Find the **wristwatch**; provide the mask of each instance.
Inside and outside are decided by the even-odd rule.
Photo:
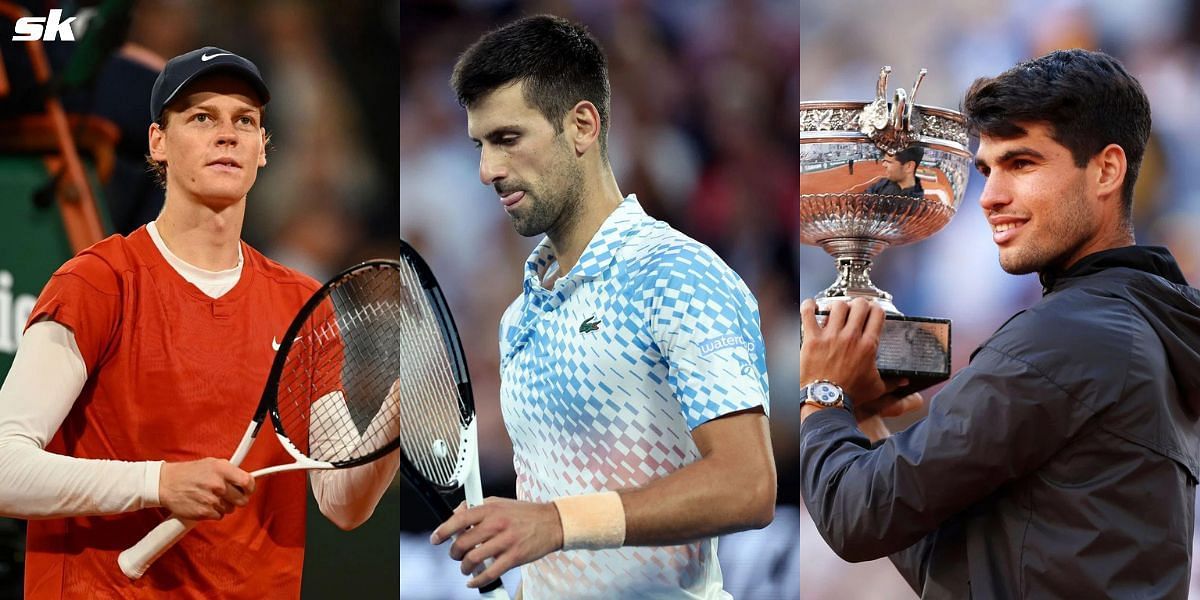
[[[840,386],[828,380],[817,380],[802,388],[800,397],[803,403],[822,408],[840,408],[851,409],[849,402]]]

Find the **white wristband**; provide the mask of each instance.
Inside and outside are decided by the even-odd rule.
[[[563,497],[553,500],[559,512],[563,533],[563,550],[583,549],[594,550],[622,547],[626,533],[625,511],[620,495],[613,490],[600,493]]]

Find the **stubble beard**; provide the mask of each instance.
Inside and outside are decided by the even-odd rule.
[[[542,184],[535,189],[527,189],[523,209],[510,215],[515,230],[525,238],[560,231],[579,214],[583,193],[582,168],[565,153],[552,166]]]
[[[1082,183],[1069,189],[1054,214],[1046,215],[1041,229],[1007,254],[1002,250],[999,257],[1001,268],[1009,274],[1020,275],[1036,272],[1040,273],[1058,270],[1064,267],[1064,262],[1073,256],[1095,230],[1096,217],[1086,204]]]

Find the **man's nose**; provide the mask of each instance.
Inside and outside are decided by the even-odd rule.
[[[485,185],[493,185],[498,181],[504,179],[507,175],[507,168],[499,152],[491,151],[485,146],[480,155],[479,174],[481,183]]]

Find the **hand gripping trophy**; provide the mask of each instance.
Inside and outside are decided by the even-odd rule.
[[[801,156],[799,241],[820,246],[837,259],[837,281],[816,296],[819,309],[825,311],[833,301],[863,297],[880,304],[887,314],[876,363],[883,377],[907,377],[911,383],[897,393],[917,391],[950,377],[950,320],[903,315],[896,307],[890,294],[877,288],[870,280],[871,261],[886,248],[922,240],[943,228],[955,214],[964,194],[971,164],[967,132],[962,114],[946,109],[917,105],[913,101],[927,70],[922,69],[910,93],[898,87],[890,104],[885,95],[891,66],[880,71],[875,98],[872,102],[804,102],[800,103]]]

